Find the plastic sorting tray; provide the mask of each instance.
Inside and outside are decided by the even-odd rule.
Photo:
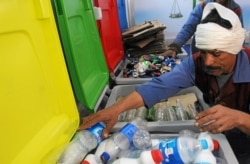
[[[66,61],[75,95],[76,99],[87,109],[92,113],[97,110],[102,100],[102,96],[106,91],[108,86],[109,74],[108,67],[107,67],[99,33],[97,27],[97,23],[95,17],[93,4],[92,0],[51,0],[54,8],[54,13],[57,23]]]
[[[197,132],[200,130],[194,126],[194,120],[186,120],[184,121],[159,121],[161,122],[156,121],[148,122],[148,130],[151,132],[162,132],[175,133],[181,131],[179,130],[188,129]],[[115,103],[118,97],[122,96],[126,96],[135,90],[136,85],[116,85],[112,90],[109,98],[107,102],[106,107],[110,106]],[[187,88],[182,90],[175,95],[181,95],[189,93],[195,93],[196,96],[198,101],[202,107],[203,109],[207,109],[209,106],[204,102],[203,97],[201,92],[197,87],[193,86],[194,87]],[[118,130],[126,124],[128,122],[117,122],[113,129],[114,131]]]
[[[127,78],[123,77],[123,69],[122,69],[115,79],[115,83],[119,85],[124,85],[139,84],[146,82],[151,80],[153,78],[137,78],[131,77]],[[182,48],[183,53],[179,54],[178,55],[179,58],[183,59],[187,57],[188,55],[188,54],[184,48]],[[126,67],[127,63],[128,65],[129,60],[127,59],[126,59],[124,64],[123,62],[124,67],[122,68]]]
[[[234,154],[232,149],[224,134],[208,134],[212,136],[211,137],[219,142],[219,150],[215,152],[214,153],[215,156],[221,158],[226,161],[227,164],[239,164],[239,163],[235,155]],[[177,134],[164,134],[160,133],[158,134],[151,134],[151,138],[157,139],[161,139],[177,137],[179,135]]]
[[[0,65],[1,82],[0,89],[0,97],[1,101],[0,106],[0,118],[1,122],[0,127],[2,131],[0,137],[1,142],[0,151],[1,155],[0,164],[12,164],[17,163],[22,164],[55,163],[61,152],[62,147],[71,139],[79,125],[79,117],[64,58],[51,5],[50,0],[9,0],[7,1],[0,1],[0,6],[2,6],[0,17],[1,22],[0,35],[0,52],[1,56]]]

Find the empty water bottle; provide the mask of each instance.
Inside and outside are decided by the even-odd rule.
[[[180,131],[179,132],[179,137],[186,137],[197,138],[198,134],[197,135],[194,131],[186,129],[185,129]],[[200,139],[202,139],[201,137]]]
[[[102,162],[106,164],[106,163],[111,162],[116,159],[119,155],[119,153],[123,150],[125,150],[129,149],[130,145],[129,139],[123,134],[119,132],[115,133],[110,137],[102,142],[101,144],[105,144],[104,151],[101,155],[100,157],[102,161]]]
[[[197,111],[193,105],[192,104],[188,104],[187,108],[188,106],[188,110],[187,111],[190,118],[190,119],[194,119],[198,112]]]
[[[137,110],[135,116],[135,117],[139,117],[143,119],[146,119],[148,110],[145,106],[144,106],[137,108]]]
[[[139,117],[137,117],[130,122],[129,122],[123,127],[121,128],[119,132],[114,133],[111,137],[103,141],[100,145],[105,144],[103,152],[101,155],[101,158],[104,163],[106,163],[115,159],[118,157],[120,151],[123,150],[130,149],[128,148],[132,145],[133,139],[133,137],[136,131],[137,131],[140,129],[146,129],[146,124],[147,122]]]
[[[88,153],[92,150],[97,147],[98,143],[102,141],[103,139],[102,135],[102,131],[104,128],[104,127],[101,123],[97,123],[97,124],[85,130],[80,131],[76,133],[75,137],[73,139],[65,149],[63,153],[60,157],[58,161],[59,164],[79,164]]]
[[[197,155],[193,163],[194,164],[216,164],[216,159],[215,157],[209,148],[202,148],[204,149],[200,151]]]
[[[182,104],[180,99],[178,97],[176,100],[176,113],[178,120],[188,120],[188,116],[186,111]]]
[[[159,107],[155,109],[155,121],[165,121],[166,118],[165,107],[163,103],[159,103],[158,106]]]
[[[169,101],[167,101],[166,104],[167,105],[166,109],[166,113],[167,121],[176,121],[177,119],[176,113],[174,109],[171,105]]]
[[[126,115],[124,121],[128,122],[134,119],[136,114],[136,109],[133,109],[126,111]]]
[[[190,163],[193,162],[193,161],[197,155],[202,149],[203,147],[207,145],[207,141],[205,140],[199,140],[195,138],[187,137],[175,137],[177,138],[168,139],[160,141],[158,147],[163,153],[164,161],[161,163],[166,164],[186,163]]]
[[[145,150],[152,147],[151,140],[151,136],[149,132],[147,130],[143,129],[138,129],[140,130],[137,130],[133,136],[133,146],[137,149],[141,150]]]

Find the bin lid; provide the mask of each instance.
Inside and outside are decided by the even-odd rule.
[[[93,5],[91,0],[53,0],[54,11],[58,27],[66,61],[70,76],[75,95],[77,100],[85,107],[93,113],[96,109],[97,103],[99,100],[100,96],[103,92],[108,84],[109,76],[109,72],[106,63],[96,22],[93,9]]]
[[[101,20],[97,20],[98,30],[99,30],[102,44],[107,65],[108,65],[109,70],[111,73],[115,73],[115,71],[118,66],[118,65],[122,60],[124,56],[124,51],[121,33],[120,26],[118,8],[117,4],[117,0],[95,0],[95,6],[101,8],[102,16]]]
[[[21,1],[1,1],[0,4],[3,8],[0,11],[1,28],[0,29],[0,55],[1,53],[0,68],[1,79],[0,86],[0,106],[1,110],[0,119],[1,120],[0,127],[2,131],[0,138],[0,152],[1,154],[0,163],[5,164],[25,164],[48,163],[56,163],[56,160],[59,156],[63,146],[71,139],[79,125],[79,117],[64,58],[50,2],[49,0],[23,0]]]

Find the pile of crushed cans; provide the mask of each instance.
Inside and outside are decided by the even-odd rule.
[[[174,57],[165,57],[160,55],[150,54],[146,54],[148,55],[143,55],[139,58],[128,58],[128,61],[126,65],[123,70],[123,77],[126,78],[131,78],[129,77],[138,78],[150,78],[159,76],[164,73],[169,72],[178,64],[180,64],[182,59],[181,59],[177,57],[173,58]]]

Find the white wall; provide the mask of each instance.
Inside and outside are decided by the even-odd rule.
[[[179,7],[181,12],[183,16],[182,18],[176,18],[174,19],[169,17],[169,16],[171,12],[174,1],[175,0],[133,0],[134,14],[134,21],[136,25],[145,22],[145,21],[158,19],[161,22],[165,24],[167,28],[166,31],[165,35],[166,39],[173,39],[180,30],[182,26],[186,21],[188,19],[189,15],[193,8],[193,0],[178,0]],[[248,30],[250,30],[250,1],[248,0],[236,0],[236,2],[240,4],[243,10],[244,27]],[[195,0],[198,2],[199,4],[199,0]]]

